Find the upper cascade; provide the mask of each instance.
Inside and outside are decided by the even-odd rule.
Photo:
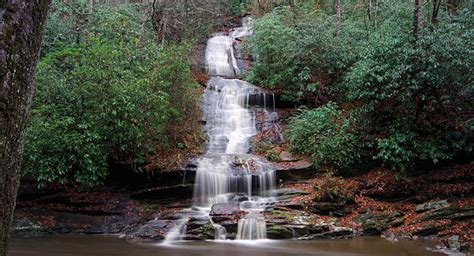
[[[230,78],[234,78],[240,75],[241,73],[234,55],[233,46],[234,39],[232,37],[225,35],[217,35],[208,40],[205,54],[208,70],[209,75],[213,76],[217,76]]]

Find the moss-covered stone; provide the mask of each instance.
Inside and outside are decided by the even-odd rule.
[[[423,214],[415,220],[415,223],[417,223],[429,220],[433,220],[446,219],[457,220],[472,219],[474,216],[474,206],[456,207],[452,207],[436,209],[432,211],[427,212]]]
[[[203,225],[198,228],[192,230],[188,230],[188,231],[184,239],[189,240],[201,240],[214,239],[215,237],[215,231],[214,227],[210,224],[205,224],[207,225]]]
[[[349,238],[354,236],[354,232],[351,228],[341,227],[335,227],[333,230],[317,234],[315,234],[299,238],[301,240],[326,239],[334,239]]]
[[[392,213],[362,214],[359,215],[354,218],[354,221],[362,224],[363,234],[368,235],[380,235],[383,231],[387,230],[390,226],[394,226],[403,224],[404,219],[402,218],[403,214],[399,212],[392,212]]]
[[[290,228],[286,226],[280,225],[269,225],[271,226],[267,226],[267,238],[272,239],[289,239],[294,237],[293,230]]]

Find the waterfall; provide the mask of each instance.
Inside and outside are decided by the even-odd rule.
[[[249,214],[240,220],[238,224],[238,228],[237,239],[244,240],[248,240],[265,239],[266,237],[266,226],[265,219],[261,216],[253,214]]]
[[[238,42],[238,38],[250,35],[251,30],[247,25],[249,20],[244,20],[244,25],[228,35],[218,34],[208,40],[205,54],[208,72],[211,77],[204,92],[203,101],[205,128],[207,135],[207,141],[204,154],[197,159],[197,167],[194,191],[194,209],[198,209],[208,215],[212,205],[219,203],[226,203],[238,206],[243,210],[251,213],[239,219],[237,239],[262,239],[266,237],[266,229],[265,220],[261,212],[274,201],[271,195],[275,187],[275,171],[271,164],[259,156],[248,154],[251,147],[251,140],[257,135],[256,114],[253,107],[264,107],[272,106],[274,111],[275,99],[274,94],[267,94],[257,87],[247,82],[236,79],[241,73],[234,54],[234,44]],[[211,221],[215,230],[215,239],[226,239],[226,228]],[[171,237],[178,237],[172,232],[183,232],[183,228],[176,227],[169,231],[166,238]]]
[[[213,226],[215,230],[215,240],[225,240],[226,238],[226,230],[223,226],[216,224],[213,225]]]

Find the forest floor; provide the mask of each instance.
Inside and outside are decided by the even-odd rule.
[[[392,240],[401,239],[431,238],[449,246],[449,240],[454,244],[456,239],[459,243],[450,247],[473,248],[474,212],[474,197],[472,193],[474,189],[474,162],[461,164],[448,168],[437,169],[427,173],[409,177],[402,177],[397,173],[381,168],[374,169],[364,174],[352,177],[320,177],[286,184],[281,187],[297,189],[307,193],[293,198],[293,203],[303,203],[305,211],[315,214],[316,221],[334,222],[336,226],[350,227],[356,230],[360,235],[382,235]]]

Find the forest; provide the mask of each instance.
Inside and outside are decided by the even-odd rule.
[[[474,71],[474,2],[470,0],[134,0],[6,0],[0,4],[0,172],[0,255],[188,255],[190,249],[197,255],[268,255],[342,255],[469,255],[473,252],[474,208]]]

